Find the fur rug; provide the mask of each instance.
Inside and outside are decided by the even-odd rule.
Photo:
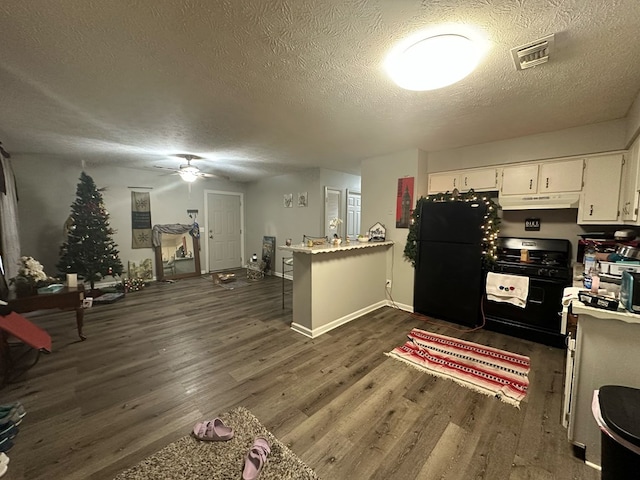
[[[261,436],[267,439],[271,446],[271,452],[259,478],[263,480],[318,480],[318,475],[266,429],[249,411],[241,406],[219,416],[226,424],[234,429],[235,436],[227,442],[213,442],[199,441],[189,434],[147,458],[135,466],[119,474],[114,480],[149,480],[178,479],[237,480],[241,478],[244,462],[244,455],[252,445],[255,437]]]

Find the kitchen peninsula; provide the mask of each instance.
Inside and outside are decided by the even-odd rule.
[[[576,300],[572,300],[572,314],[578,315],[574,365],[572,378],[567,379],[570,384],[570,407],[568,431],[569,439],[574,443],[585,448],[585,459],[588,464],[601,466],[600,431],[593,417],[592,408],[593,391],[605,385],[619,385],[640,388],[637,369],[640,362],[640,315],[631,313],[621,308],[615,311],[591,307]],[[571,348],[567,354],[572,355]]]
[[[344,245],[324,245],[309,247],[302,245],[280,246],[279,250],[292,253],[293,259],[293,320],[291,328],[295,331],[309,337],[314,338],[356,318],[387,304],[385,293],[385,287],[387,267],[387,254],[391,252],[393,241],[380,242],[354,243]]]

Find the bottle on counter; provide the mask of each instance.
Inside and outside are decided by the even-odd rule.
[[[593,288],[592,277],[592,273],[596,272],[597,266],[596,250],[593,243],[589,243],[586,248],[583,261],[584,267],[584,287],[591,290]],[[598,278],[598,287],[599,285],[599,276]]]
[[[599,290],[600,284],[599,269],[597,263],[596,264],[591,270],[590,274],[591,282],[590,291],[593,293],[597,294]]]

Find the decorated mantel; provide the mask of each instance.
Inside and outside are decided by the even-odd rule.
[[[356,318],[387,304],[385,294],[387,255],[394,243],[390,241],[353,241],[337,245],[330,243],[309,246],[305,243],[297,245],[283,246],[278,247],[280,251],[292,253],[293,258],[293,320],[291,328],[298,333],[314,338]]]

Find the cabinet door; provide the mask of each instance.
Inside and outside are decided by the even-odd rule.
[[[485,191],[496,190],[497,186],[497,169],[494,168],[487,169],[463,171],[460,175],[460,191],[467,191],[472,188],[476,191]]]
[[[428,194],[434,194],[453,191],[454,187],[460,190],[459,173],[444,172],[442,173],[429,174],[429,183]]]
[[[623,159],[623,154],[610,155],[586,158],[583,194],[578,214],[579,223],[584,224],[594,223],[598,224],[609,223],[619,223],[619,211],[618,207],[620,194]]]
[[[582,190],[583,167],[584,163],[582,158],[577,160],[573,160],[556,162],[544,163],[540,165],[539,192],[559,193],[560,192],[578,192]]]
[[[640,181],[639,175],[640,153],[640,136],[634,143],[625,158],[623,169],[620,207],[622,220],[626,223],[637,224],[638,220],[639,185]]]
[[[514,194],[520,194],[537,193],[538,169],[538,164],[532,165],[521,165],[506,167],[503,170],[503,175],[501,193],[505,195]]]

